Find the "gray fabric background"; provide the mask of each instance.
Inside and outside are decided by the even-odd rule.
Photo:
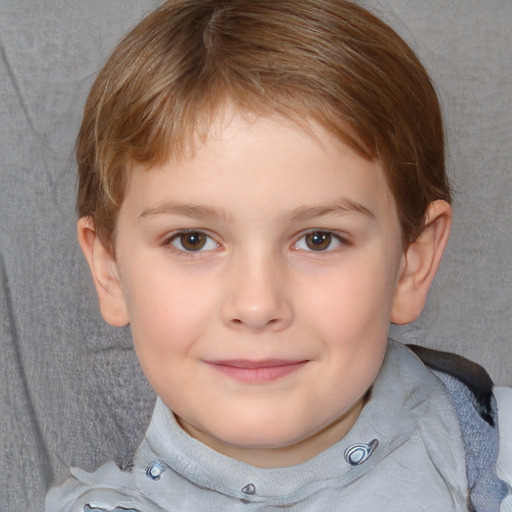
[[[93,287],[75,238],[73,145],[85,96],[97,70],[123,32],[160,2],[156,0],[0,0],[0,281],[0,511],[41,511],[47,485],[66,476],[66,466],[72,464],[91,469],[106,459],[125,461],[132,448],[136,446],[147,422],[154,399],[136,364],[128,330],[108,328],[99,317]],[[512,186],[512,0],[369,0],[364,2],[397,29],[419,54],[437,85],[444,107],[449,145],[448,166],[456,189],[454,233],[423,317],[411,326],[391,331],[399,339],[458,352],[485,365],[498,384],[512,385],[512,285],[512,248],[510,231]]]

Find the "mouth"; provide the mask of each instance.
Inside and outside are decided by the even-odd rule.
[[[259,361],[243,360],[206,361],[213,369],[229,377],[243,382],[258,383],[271,382],[282,378],[302,368],[307,364],[308,360],[283,360],[274,359],[270,360]]]

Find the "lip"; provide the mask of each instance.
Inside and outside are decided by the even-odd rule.
[[[206,361],[212,368],[229,377],[243,382],[262,383],[274,381],[282,378],[304,367],[308,361],[306,360],[292,360],[271,359],[262,361],[242,360],[230,360]]]

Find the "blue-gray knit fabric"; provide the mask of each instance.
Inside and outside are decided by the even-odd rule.
[[[496,472],[496,464],[499,453],[499,436],[497,420],[493,428],[479,414],[476,405],[476,400],[472,392],[460,381],[446,374],[435,371],[434,373],[443,381],[452,399],[459,418],[462,436],[465,446],[467,472],[471,503],[475,512],[499,512],[501,503],[507,495],[507,488],[504,482],[499,479]],[[497,419],[495,401],[493,397],[493,408],[495,421]]]

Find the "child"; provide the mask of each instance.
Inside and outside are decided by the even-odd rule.
[[[388,340],[389,322],[408,323],[419,316],[449,236],[451,221],[450,194],[444,167],[444,137],[439,105],[429,77],[411,50],[389,27],[362,8],[342,0],[169,0],[132,30],[114,52],[94,84],[87,103],[77,145],[79,173],[78,237],[93,274],[103,318],[114,326],[130,324],[140,365],[159,396],[150,426],[129,471],[108,463],[91,474],[75,469],[71,479],[48,494],[47,511],[348,510],[498,510],[508,491],[495,472],[498,449],[495,405],[488,376],[480,368],[454,356],[406,347]]]

